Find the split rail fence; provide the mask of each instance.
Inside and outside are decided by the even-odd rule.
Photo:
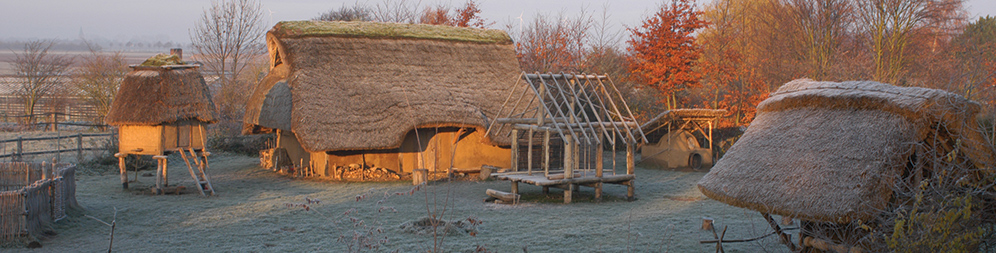
[[[13,152],[0,154],[0,159],[9,158],[13,161],[23,161],[24,156],[32,155],[55,154],[59,154],[67,152],[75,152],[77,157],[77,161],[83,161],[83,151],[94,151],[107,149],[104,147],[84,147],[83,142],[83,138],[108,137],[113,138],[117,133],[91,134],[78,133],[76,134],[63,136],[49,137],[30,137],[28,138],[20,137],[13,139],[0,140],[0,145],[5,145],[8,143],[16,143]],[[49,150],[25,152],[24,142],[38,141],[61,140],[64,139],[74,139],[76,148],[67,148],[69,149],[58,148],[55,150]]]

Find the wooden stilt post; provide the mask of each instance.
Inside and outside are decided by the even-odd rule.
[[[564,174],[564,179],[569,179],[573,178],[573,170],[575,166],[574,162],[575,160],[574,156],[575,152],[575,142],[572,135],[566,133],[564,141],[564,156],[563,160]]]
[[[575,186],[572,184],[567,184],[566,190],[565,188],[564,191],[564,203],[566,204],[570,204],[572,201],[572,196],[574,189]]]
[[[163,168],[162,169],[163,187],[168,187],[168,158],[163,158],[162,163]]]
[[[528,140],[527,154],[527,174],[531,176],[532,175],[533,163],[533,140],[534,130],[531,128],[527,131],[528,136],[527,140]]]
[[[543,160],[543,164],[544,176],[549,176],[550,162],[550,135],[551,135],[549,130],[545,130],[547,131],[544,131],[543,148],[544,157]]]
[[[114,156],[118,158],[119,162],[120,177],[123,189],[128,189],[128,180],[126,172],[126,167],[125,158],[128,154],[116,153]]]
[[[626,157],[627,175],[633,175],[635,170],[634,157],[634,147],[635,143],[628,142],[626,145],[627,153]],[[633,200],[635,196],[635,191],[634,180],[630,180],[627,186],[627,197],[629,200]]]
[[[515,180],[511,181],[511,193],[516,194],[520,193],[519,192],[518,185],[518,181],[513,181]]]
[[[518,129],[513,128],[511,131],[511,138],[512,136],[511,143],[511,166],[510,164],[511,171],[518,171],[518,155],[519,151],[518,136]]]
[[[157,170],[155,192],[157,194],[163,193],[166,186],[165,183],[165,173],[167,167],[167,163],[166,159],[169,157],[162,155],[153,156],[153,158],[157,160]]]
[[[603,159],[604,139],[602,134],[597,134],[598,138],[595,152],[595,161],[596,177],[601,178],[603,177]],[[595,197],[596,201],[601,200],[602,194],[602,186],[603,186],[602,182],[598,182],[595,186]]]

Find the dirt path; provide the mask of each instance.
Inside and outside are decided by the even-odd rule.
[[[468,225],[471,230],[447,235],[438,246],[448,252],[472,252],[480,247],[499,252],[522,252],[524,247],[530,252],[713,252],[716,245],[698,244],[699,240],[713,239],[712,232],[700,230],[702,216],[715,218],[718,230],[728,225],[727,239],[741,239],[764,234],[770,231],[759,214],[706,199],[694,186],[704,173],[637,169],[637,201],[629,202],[623,200],[626,188],[622,186],[606,186],[607,199],[599,203],[592,202],[593,189],[584,187],[575,197],[577,204],[561,204],[562,192],[553,188],[549,197],[542,195],[539,186],[519,185],[527,203],[511,206],[483,202],[487,188],[509,191],[509,182],[502,181],[433,183],[414,192],[410,182],[378,183],[341,183],[294,179],[260,169],[256,158],[232,155],[216,155],[211,158],[211,177],[219,195],[206,198],[190,189],[183,195],[147,196],[135,191],[121,191],[117,175],[79,175],[77,198],[88,214],[109,221],[116,207],[118,211],[114,250],[122,252],[153,251],[195,252],[206,251],[276,252],[330,251],[339,252],[352,250],[413,252],[431,250],[434,246],[434,236],[404,232],[400,225],[426,216],[433,208],[444,220],[481,221],[476,227]],[[92,252],[106,250],[109,227],[87,217],[70,217],[54,226],[59,235],[44,241],[42,249],[9,248],[2,251],[55,252]],[[773,236],[757,242],[724,244],[726,252],[788,251]],[[171,161],[171,183],[191,187],[193,183],[181,160]],[[154,182],[153,177],[139,177],[138,187],[145,188]],[[308,199],[321,201],[308,204]]]

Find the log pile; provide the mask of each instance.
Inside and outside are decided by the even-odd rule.
[[[400,175],[393,171],[386,168],[376,167],[372,167],[356,164],[350,164],[346,166],[335,166],[332,175],[333,179],[345,181],[393,181],[401,179]]]

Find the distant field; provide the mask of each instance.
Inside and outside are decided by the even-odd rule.
[[[22,53],[19,51],[10,51],[18,49],[9,49],[5,50],[0,50],[0,75],[12,75],[14,72],[12,63],[16,57],[14,53]],[[150,51],[148,52],[123,52],[125,59],[128,64],[138,64],[150,57],[158,53],[169,53],[167,52]],[[90,53],[86,51],[54,51],[49,54],[56,54],[76,56],[82,56]]]

